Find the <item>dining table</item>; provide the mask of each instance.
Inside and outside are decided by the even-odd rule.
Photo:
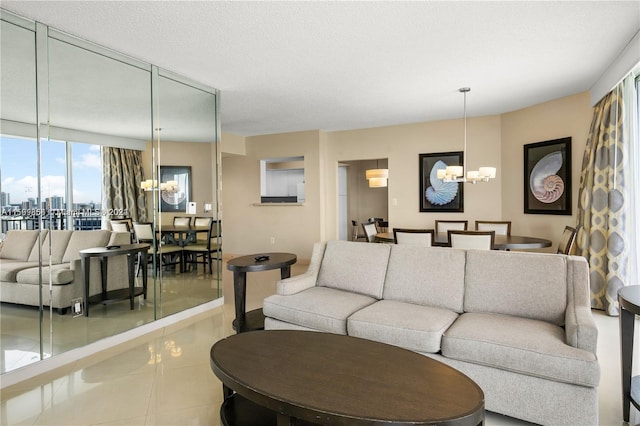
[[[197,240],[197,233],[210,231],[208,226],[182,226],[170,224],[160,226],[161,239],[166,243],[173,244],[183,247]]]
[[[552,245],[552,241],[547,239],[529,236],[509,235],[502,235],[496,234],[495,238],[494,249],[499,250],[537,249],[553,246]],[[375,239],[376,242],[389,243],[394,243],[394,236],[393,232],[384,232],[376,234]],[[444,247],[448,246],[448,235],[445,233],[438,233],[434,235],[434,245],[437,246]]]

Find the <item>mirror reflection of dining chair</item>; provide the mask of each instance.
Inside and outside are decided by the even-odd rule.
[[[565,254],[567,255],[571,253],[572,246],[575,239],[576,232],[575,228],[569,226],[565,226],[557,251],[558,254]]]
[[[495,247],[495,231],[474,231],[452,230],[451,229],[447,231],[448,237],[448,245],[453,248],[468,249],[493,250]]]
[[[355,220],[351,220],[352,228],[352,241],[357,241],[361,239],[366,241],[366,235],[362,233],[358,232],[360,231],[360,227],[359,223]]]
[[[393,231],[395,244],[406,244],[426,246],[434,246],[434,229],[416,229],[398,228],[394,228]]]
[[[475,229],[478,231],[487,231],[494,230],[497,235],[502,235],[511,236],[511,221],[475,221]]]
[[[221,249],[221,221],[206,217],[208,229],[205,239],[197,239],[195,243],[190,243],[183,248],[183,252],[186,257],[185,262],[191,265],[194,265],[197,272],[197,264],[203,264],[205,274],[207,269],[212,275],[213,253],[219,253]],[[200,227],[203,221],[199,221],[197,217],[193,226]]]
[[[364,229],[365,236],[368,242],[371,243],[375,242],[375,237],[378,232],[377,228],[375,223],[362,223],[363,231]]]
[[[185,217],[177,216],[173,218],[173,225],[176,226],[180,226],[189,227],[191,224],[191,217]]]
[[[116,219],[110,219],[110,224],[112,231],[117,232],[124,232],[129,233],[130,237],[130,242],[133,243],[135,239],[133,232],[133,222],[131,218],[120,218]]]
[[[466,220],[435,220],[435,232],[439,234],[447,234],[448,230],[460,230],[467,231],[468,221]]]
[[[177,265],[182,267],[183,263],[183,248],[172,244],[162,244],[160,240],[154,236],[153,227],[152,222],[134,222],[133,226],[136,242],[140,243],[151,244],[147,254],[155,260],[155,272],[158,272],[161,266]],[[136,272],[137,277],[140,267],[140,261],[138,261]]]

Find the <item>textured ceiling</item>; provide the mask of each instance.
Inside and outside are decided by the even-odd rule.
[[[589,89],[640,28],[640,1],[619,1],[395,2],[369,2],[113,1],[1,1],[2,8],[186,76],[221,91],[222,130],[244,136],[314,129],[333,131],[462,117],[462,97],[456,89],[467,85],[472,88],[467,100],[469,116],[503,113]]]

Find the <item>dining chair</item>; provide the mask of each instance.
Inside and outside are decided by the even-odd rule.
[[[494,230],[497,235],[511,235],[511,221],[475,221],[475,227],[476,231],[487,231]]]
[[[575,239],[576,232],[575,228],[569,226],[565,226],[565,228],[561,237],[559,245],[557,249],[557,254],[565,254],[567,255],[571,253],[572,246]]]
[[[202,226],[202,222],[207,219],[208,230],[206,234],[206,239],[197,239],[195,243],[190,243],[183,247],[183,253],[188,257],[184,262],[195,266],[197,272],[197,264],[202,264],[206,274],[207,266],[210,274],[212,275],[213,253],[219,253],[221,249],[221,221],[210,218],[197,218],[194,222],[194,226]]]
[[[150,244],[148,255],[155,259],[156,273],[161,266],[178,265],[182,268],[183,262],[183,248],[176,245],[162,243],[154,234],[152,222],[133,222],[133,226],[136,242]],[[136,276],[139,274],[140,262],[138,262]]]
[[[351,220],[352,228],[352,241],[357,241],[361,239],[366,240],[366,235],[361,233],[359,233],[360,228],[359,223],[355,220]]]
[[[398,228],[394,228],[393,231],[395,244],[408,244],[426,246],[434,246],[434,229],[416,229]]]
[[[372,217],[368,219],[368,223],[372,223],[376,224],[377,231],[378,233],[383,232],[387,232],[388,226],[388,221],[385,221],[384,218],[374,217]]]
[[[468,249],[475,249],[490,250],[494,249],[495,241],[495,231],[475,231],[453,230],[447,230],[449,246],[453,248]]]
[[[467,230],[468,222],[467,220],[435,220],[435,232],[439,234],[442,233],[447,235],[448,230]]]
[[[133,243],[135,239],[133,232],[133,222],[131,218],[120,218],[116,219],[110,219],[110,225],[112,230],[116,232],[124,232],[129,233],[130,237],[130,242]]]
[[[377,228],[375,223],[362,223],[362,225],[366,238],[369,243],[371,243],[375,242],[375,237],[378,232]]]
[[[177,216],[173,218],[173,225],[176,226],[182,226],[189,227],[191,224],[191,217],[185,217]]]

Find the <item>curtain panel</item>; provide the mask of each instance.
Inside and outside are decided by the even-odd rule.
[[[618,315],[617,291],[626,284],[629,278],[627,227],[629,168],[628,143],[624,136],[625,119],[623,99],[623,82],[594,106],[594,113],[585,149],[580,180],[576,245],[577,254],[585,257],[590,264],[591,304],[593,308],[604,310],[610,315]]]
[[[103,175],[103,206],[108,211],[121,211],[123,216],[130,217],[133,221],[146,222],[148,216],[144,192],[141,188],[141,183],[144,179],[141,151],[122,148],[103,147],[102,151]]]

